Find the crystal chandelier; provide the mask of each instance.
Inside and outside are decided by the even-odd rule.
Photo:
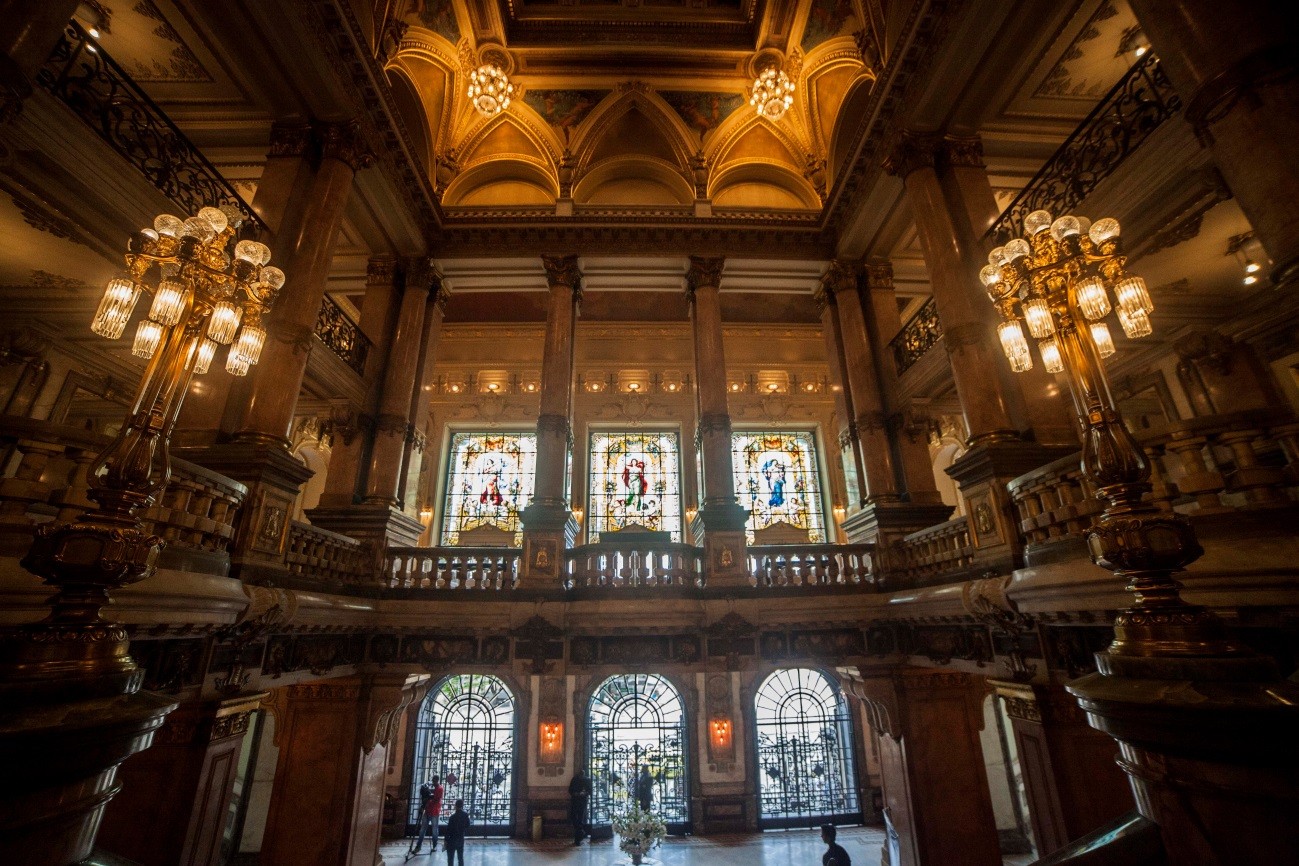
[[[166,357],[158,366],[179,366],[185,374],[206,374],[219,346],[227,344],[226,370],[241,377],[258,361],[266,335],[261,321],[286,279],[282,270],[267,266],[271,254],[265,244],[251,240],[234,241],[242,217],[236,208],[204,207],[197,216],[184,220],[166,213],[155,218],[153,228],[140,231],[131,239],[126,256],[127,274],[109,281],[90,330],[110,340],[121,337],[142,293],[153,295],[146,318],[138,324],[131,353],[149,361],[163,347]],[[151,287],[144,279],[157,268],[157,287]]]
[[[505,73],[499,66],[488,64],[481,66],[470,74],[470,81],[467,92],[468,97],[478,112],[487,117],[492,117],[507,109],[514,94],[514,88]]]
[[[795,85],[788,75],[777,67],[772,66],[762,71],[753,83],[750,104],[756,108],[758,114],[774,122],[779,121],[793,104]]]
[[[1150,336],[1153,304],[1143,279],[1125,273],[1126,260],[1119,251],[1119,221],[1107,217],[1092,224],[1086,217],[1063,216],[1053,221],[1050,213],[1041,210],[1030,213],[1024,220],[1025,236],[993,250],[979,276],[1003,319],[997,330],[1000,342],[1014,372],[1030,370],[1034,362],[1024,328],[1036,343],[1047,372],[1056,373],[1069,369],[1072,375],[1087,368],[1090,354],[1103,358],[1113,354],[1116,347],[1105,319],[1112,311],[1128,339]]]

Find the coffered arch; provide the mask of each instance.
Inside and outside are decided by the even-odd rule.
[[[693,150],[685,125],[663,100],[650,92],[633,88],[605,99],[593,109],[580,139],[573,150],[579,175],[584,176],[603,160],[635,154],[674,166],[684,180]]]
[[[574,200],[579,203],[611,205],[661,205],[690,204],[694,199],[694,189],[675,165],[665,160],[634,154],[626,154],[602,159],[582,175],[573,192]]]
[[[558,192],[555,164],[549,143],[540,132],[512,111],[506,111],[480,125],[459,149],[459,171],[444,193],[443,200],[445,205],[508,205],[552,203]]]
[[[723,169],[714,173],[710,181],[709,196],[716,207],[723,208],[731,207],[749,209],[767,208],[778,209],[806,209],[819,207],[820,202],[817,192],[804,177],[787,163],[773,160],[750,159],[731,163]]]

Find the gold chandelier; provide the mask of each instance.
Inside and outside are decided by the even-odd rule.
[[[487,117],[492,117],[507,109],[514,94],[514,86],[510,83],[506,74],[499,66],[492,64],[484,64],[470,74],[470,81],[467,91],[468,98],[479,113]]]
[[[131,353],[150,361],[163,349],[146,374],[146,383],[155,376],[168,377],[174,373],[205,374],[221,345],[227,345],[226,371],[241,377],[258,361],[267,334],[261,322],[286,278],[279,268],[267,266],[271,251],[259,241],[239,240],[229,250],[242,218],[236,208],[204,207],[197,216],[185,220],[166,214],[156,217],[152,229],[144,229],[131,238],[126,256],[126,275],[110,280],[90,329],[109,340],[121,337],[142,293],[153,295],[147,317],[138,324]],[[156,286],[150,286],[145,279],[157,268]]]
[[[1110,217],[1091,223],[1086,217],[1064,216],[1054,220],[1046,210],[1030,212],[1024,221],[1025,235],[993,250],[979,276],[1003,319],[997,330],[1001,344],[1013,370],[1019,373],[1033,368],[1032,354],[1023,326],[1037,343],[1046,371],[1056,373],[1069,369],[1073,374],[1088,369],[1087,357],[1093,350],[1101,359],[1115,353],[1115,344],[1105,318],[1113,311],[1127,338],[1150,336],[1153,304],[1143,279],[1125,272],[1126,258],[1120,253],[1120,224]]]
[[[774,65],[763,70],[754,81],[752,88],[750,102],[756,109],[758,114],[774,122],[779,121],[793,104],[795,88],[794,83],[784,71]]]

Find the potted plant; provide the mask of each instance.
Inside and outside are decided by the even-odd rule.
[[[666,825],[659,817],[650,812],[642,810],[634,804],[629,810],[613,820],[613,828],[620,838],[619,846],[622,851],[630,856],[633,864],[641,864],[644,856],[666,838]]]

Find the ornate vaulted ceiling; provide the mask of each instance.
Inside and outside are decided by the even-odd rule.
[[[373,38],[406,125],[450,215],[458,209],[555,210],[557,201],[614,208],[712,208],[715,212],[818,211],[847,154],[842,115],[868,93],[876,76],[858,49],[874,39],[856,4],[848,0],[691,0],[687,2],[550,2],[546,0],[397,0],[375,19]],[[500,65],[517,89],[509,109],[494,118],[483,118],[465,96],[469,72],[485,62]],[[777,123],[761,117],[748,102],[756,73],[774,63],[797,83],[795,107]]]

